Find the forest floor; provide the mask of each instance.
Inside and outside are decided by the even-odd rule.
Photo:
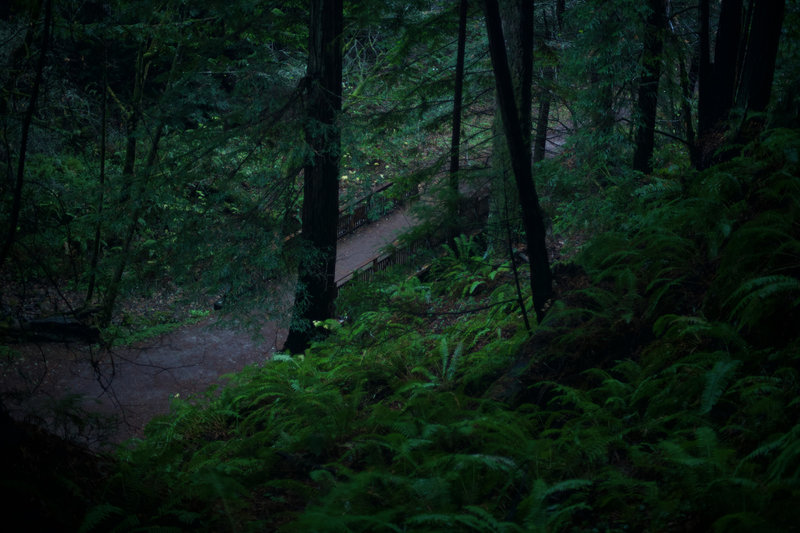
[[[167,413],[172,398],[200,395],[212,385],[222,382],[221,376],[239,371],[247,365],[264,363],[284,343],[287,332],[276,320],[265,323],[259,332],[217,325],[219,317],[212,317],[132,345],[103,350],[81,343],[36,342],[12,346],[18,355],[0,363],[0,388],[9,399],[25,399],[17,405],[7,400],[6,406],[13,416],[44,425],[59,435],[96,446],[106,442],[118,443],[132,437],[141,436],[145,425],[154,416]],[[379,255],[382,249],[391,244],[415,223],[407,208],[400,208],[338,240],[336,279],[341,280]]]

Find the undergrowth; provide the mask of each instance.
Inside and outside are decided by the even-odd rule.
[[[344,323],[328,321],[330,336],[298,357],[280,356],[230,377],[228,385],[201,398],[173,401],[172,414],[151,421],[145,437],[120,450],[118,468],[109,479],[106,501],[85,516],[84,531],[174,530],[261,531],[793,531],[800,522],[800,394],[798,324],[800,320],[800,191],[797,131],[779,130],[746,149],[740,158],[697,175],[661,175],[635,187],[635,201],[618,201],[615,230],[592,237],[569,268],[556,269],[561,298],[530,338],[522,325],[508,262],[482,253],[480,243],[462,237],[423,277],[389,276],[371,285],[371,299],[350,298],[357,314]]]

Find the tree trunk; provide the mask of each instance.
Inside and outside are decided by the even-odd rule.
[[[458,197],[458,177],[460,153],[461,121],[463,98],[464,60],[465,53],[466,31],[468,0],[460,0],[459,9],[459,22],[456,67],[454,85],[454,97],[452,121],[452,127],[449,174],[449,183],[451,188]]]
[[[552,61],[553,64],[545,66],[544,69],[542,85],[539,94],[539,104],[533,146],[533,162],[537,163],[544,160],[546,153],[547,136],[549,128],[549,119],[552,96],[552,88],[556,72],[557,57],[548,58],[548,63]],[[555,22],[556,26],[555,31],[548,32],[550,38],[557,38],[562,28],[565,6],[563,0],[558,0],[556,7],[556,18]],[[543,40],[540,47],[541,51],[546,51],[548,55],[553,56],[552,52],[546,47]]]
[[[729,129],[725,124],[735,106],[739,106],[743,111],[764,111],[769,102],[786,0],[752,0],[750,4],[750,16],[744,17],[743,0],[722,0],[713,65],[709,64],[709,9],[708,0],[702,0],[700,4],[700,90],[697,145],[698,168],[704,168],[733,156],[734,152],[730,150],[721,154],[717,151],[723,144]],[[736,139],[737,143],[748,142],[761,127],[761,120],[746,120]]]
[[[533,162],[536,163],[543,161],[546,153],[546,147],[551,100],[551,87],[555,74],[555,67],[547,66],[544,71],[543,85],[540,93],[535,135],[533,146]]]
[[[531,256],[531,287],[536,315],[539,322],[543,321],[552,293],[552,283],[545,241],[545,230],[538,199],[532,177],[529,128],[526,136],[523,125],[527,123],[517,109],[511,75],[497,0],[484,0],[485,17],[491,58],[494,71],[499,105],[519,198],[528,249]],[[531,49],[533,41],[531,37],[530,43]]]
[[[695,137],[695,133],[692,116],[691,101],[691,96],[694,90],[695,83],[692,79],[691,71],[687,72],[685,61],[682,57],[679,60],[679,68],[682,97],[681,111],[687,145],[689,149],[691,164],[696,167],[698,163],[697,147]]]
[[[105,168],[107,137],[107,92],[108,88],[107,73],[107,50],[105,40],[103,46],[103,73],[101,99],[101,134],[99,176],[99,197],[97,202],[96,213],[97,219],[95,223],[95,232],[90,263],[88,284],[84,307],[90,306],[94,294],[100,251],[100,245],[102,226],[102,220],[104,205],[104,195],[106,183]]]
[[[749,111],[762,112],[766,110],[770,97],[785,8],[785,0],[753,0],[752,11],[752,19],[742,71],[741,82],[739,87],[737,104]]]
[[[736,86],[736,74],[742,29],[742,0],[722,0],[715,45],[714,62],[710,63],[710,17],[708,0],[701,0],[700,5],[700,57],[698,117],[697,154],[699,170],[706,168],[714,162],[716,150],[723,144],[724,127],[722,122],[727,119],[733,106]]]
[[[663,35],[666,28],[666,5],[664,0],[648,0],[650,11],[646,20],[644,45],[641,61],[642,73],[638,89],[638,115],[639,123],[637,129],[633,165],[633,169],[647,174],[652,173],[652,157],[654,149],[654,136],[658,98],[659,80],[661,73],[661,54],[663,46]]]
[[[498,6],[503,34],[508,47],[507,58],[516,107],[519,111],[519,116],[525,149],[530,153],[532,121],[531,114],[532,104],[531,100],[533,61],[533,3],[529,0],[503,0]],[[493,124],[493,143],[492,166],[494,177],[490,185],[489,240],[493,242],[503,240],[508,233],[502,227],[520,218],[516,208],[508,209],[509,204],[513,206],[519,203],[519,197],[515,194],[516,188],[511,178],[513,171],[507,144],[503,137],[504,128],[502,115],[496,113]]]
[[[698,62],[698,135],[710,130],[710,102],[712,94],[711,80],[713,76],[713,68],[710,58],[710,11],[709,0],[700,0],[699,5],[699,21]]]
[[[452,215],[451,220],[456,221],[460,213],[459,168],[461,133],[461,124],[463,101],[464,64],[468,0],[460,0],[458,13],[459,19],[456,66],[454,85],[454,101],[453,106],[449,174],[450,202],[449,211]],[[457,228],[453,226],[447,230],[451,240],[456,236]]]
[[[139,220],[147,206],[141,199],[146,189],[147,182],[153,171],[156,161],[159,144],[166,125],[162,122],[158,127],[153,138],[143,173],[140,189],[134,196],[134,201],[138,203],[131,213],[119,258],[104,296],[99,323],[102,327],[108,326],[111,320],[120,288],[123,275],[129,260],[131,247],[139,225]]]
[[[137,148],[137,136],[136,131],[142,111],[143,101],[143,91],[149,67],[149,63],[144,60],[146,51],[144,46],[140,46],[136,58],[134,73],[134,82],[131,109],[126,118],[126,148],[122,171],[123,182],[120,197],[122,210],[127,212],[129,219],[123,238],[123,244],[103,298],[99,320],[99,326],[104,327],[108,326],[111,320],[118,295],[123,274],[127,264],[131,246],[136,232],[141,206],[131,208],[130,204],[138,200],[139,195],[131,192],[134,186]],[[148,160],[148,168],[155,160],[157,147],[163,127],[159,127],[156,138],[153,142]]]
[[[342,99],[342,61],[341,38],[343,19],[343,0],[312,0],[311,5],[310,38],[307,76],[309,81],[306,140],[313,154],[304,169],[304,196],[302,212],[302,235],[311,248],[311,253],[300,262],[293,318],[284,348],[293,353],[303,352],[316,333],[323,332],[313,324],[333,317],[336,294],[335,271],[338,210],[338,185],[340,150],[340,133],[337,121]]]
[[[23,120],[20,147],[20,152],[18,158],[17,173],[7,234],[0,253],[0,268],[2,268],[14,242],[19,219],[24,179],[27,145],[29,132],[36,106],[39,90],[42,80],[47,51],[50,40],[50,30],[52,19],[52,0],[45,0],[45,12],[41,46],[36,68],[36,74],[29,103]],[[11,155],[9,150],[9,160]]]

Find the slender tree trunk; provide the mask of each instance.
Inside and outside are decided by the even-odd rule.
[[[36,73],[30,99],[23,121],[19,155],[18,159],[16,180],[13,195],[8,231],[0,253],[0,268],[4,264],[14,243],[21,209],[22,192],[23,188],[27,147],[29,133],[43,76],[46,56],[50,41],[50,29],[52,21],[52,0],[45,0],[45,10],[40,53],[36,67]]]
[[[123,274],[128,262],[130,250],[136,231],[139,217],[142,207],[138,205],[131,208],[132,203],[139,201],[138,194],[132,193],[136,179],[135,172],[136,168],[137,138],[136,131],[142,111],[143,99],[143,91],[149,67],[149,63],[145,61],[145,47],[141,45],[137,53],[134,74],[134,83],[131,109],[126,119],[126,148],[122,171],[123,184],[120,197],[123,209],[127,210],[128,224],[123,237],[121,250],[103,298],[99,320],[99,326],[104,327],[108,326],[111,320],[118,295]],[[159,126],[156,136],[151,145],[146,171],[155,160],[157,147],[164,126]]]
[[[547,66],[544,70],[544,75],[542,88],[540,92],[535,135],[533,146],[533,162],[537,163],[544,160],[546,153],[547,136],[549,124],[549,118],[551,103],[551,87],[555,74],[555,67]]]
[[[701,135],[710,130],[711,120],[711,106],[710,101],[712,97],[712,86],[713,68],[710,58],[710,11],[709,0],[700,0],[699,5],[699,18],[698,65],[698,90],[699,94],[698,101],[698,134]]]
[[[447,196],[447,211],[450,215],[446,230],[448,241],[455,250],[455,238],[460,229],[458,223],[461,212],[461,197],[459,191],[459,167],[463,97],[464,69],[468,0],[460,0],[458,9],[459,19],[456,64],[454,84],[454,98],[452,120],[449,174],[449,193]]]
[[[464,63],[468,0],[460,0],[459,7],[459,22],[456,67],[454,85],[454,101],[453,108],[449,176],[449,184],[456,200],[458,199],[459,177],[458,179],[460,152],[461,126],[463,98]]]
[[[661,55],[663,44],[664,33],[666,29],[666,5],[664,0],[649,0],[648,5],[650,10],[645,25],[645,38],[641,61],[642,71],[638,89],[638,115],[639,123],[637,129],[633,165],[633,169],[648,174],[652,172],[652,157],[654,149],[654,135],[658,100],[659,80],[661,73]]]
[[[140,171],[143,175],[141,185],[133,199],[137,204],[132,212],[124,238],[121,252],[104,297],[100,318],[100,325],[105,328],[110,323],[115,305],[119,292],[123,275],[129,261],[131,248],[139,225],[139,219],[147,207],[142,198],[146,189],[149,178],[152,174],[156,162],[159,144],[165,127],[163,121],[157,128],[150,149],[144,169]]]
[[[337,123],[342,101],[342,60],[341,37],[343,22],[343,0],[311,0],[311,12],[308,69],[309,86],[306,134],[306,141],[314,154],[304,169],[304,196],[302,212],[302,236],[311,245],[311,254],[300,262],[296,295],[292,322],[284,349],[294,353],[303,352],[315,334],[323,332],[313,323],[334,317],[336,296],[335,273],[337,224],[338,216],[338,185],[340,150],[340,132]]]
[[[532,89],[533,55],[533,3],[529,0],[504,0],[498,4],[502,29],[507,47],[507,59],[511,77],[514,96],[523,135],[523,142],[530,153],[532,119],[531,115],[532,103],[531,97]],[[519,201],[512,178],[513,172],[508,147],[503,134],[504,128],[502,114],[495,114],[493,129],[494,136],[492,162],[494,177],[490,185],[489,240],[495,242],[504,239],[508,233],[502,227],[519,218],[517,209],[507,210],[507,204],[516,205]]]
[[[532,89],[533,67],[534,27],[534,4],[532,0],[506,0],[509,8],[507,17],[501,18],[509,30],[505,35],[507,42],[518,49],[513,54],[507,55],[508,64],[511,72],[512,87],[516,96],[515,101],[517,107],[523,142],[526,153],[530,154],[532,137]]]
[[[100,156],[99,185],[99,196],[96,209],[96,213],[97,219],[95,225],[95,233],[90,264],[88,285],[85,300],[85,306],[89,306],[94,294],[100,250],[100,245],[104,204],[105,181],[105,167],[107,135],[107,67],[106,46],[104,41],[103,52],[103,74],[101,100],[101,133]]]
[[[530,144],[530,135],[525,135],[523,126],[526,122],[518,111],[506,51],[502,25],[497,0],[484,0],[484,7],[490,53],[495,76],[499,105],[519,198],[528,249],[531,256],[531,288],[536,315],[539,322],[543,320],[552,296],[552,282],[545,240],[545,230],[538,198],[532,178]],[[532,50],[532,36],[530,44]]]
[[[680,80],[682,95],[682,102],[681,106],[686,140],[690,153],[690,160],[693,166],[697,167],[698,161],[697,149],[692,114],[691,103],[691,98],[694,88],[694,84],[691,78],[691,74],[687,70],[685,60],[681,57],[679,61]]]
[[[544,67],[542,86],[539,93],[539,104],[533,146],[533,162],[536,163],[543,161],[546,155],[546,150],[547,136],[549,129],[549,119],[552,96],[552,89],[557,67],[557,58],[548,58],[553,63]],[[555,30],[547,32],[551,38],[558,38],[562,28],[565,6],[563,0],[559,0],[556,5],[556,11]],[[539,49],[551,56],[554,55],[546,47],[543,40]]]

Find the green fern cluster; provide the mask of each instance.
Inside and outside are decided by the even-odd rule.
[[[555,454],[613,483],[598,482],[594,513],[623,515],[625,524],[637,523],[636,516],[625,516],[622,509],[646,510],[649,522],[672,530],[676,518],[696,523],[690,529],[741,530],[784,530],[797,518],[790,502],[798,496],[798,446],[795,421],[798,416],[797,325],[800,321],[799,186],[797,148],[800,144],[797,132],[775,131],[738,159],[687,180],[686,190],[652,187],[632,211],[627,226],[592,240],[579,258],[596,284],[573,292],[548,320],[562,344],[554,359],[570,348],[583,350],[585,372],[568,380],[578,385],[570,388],[562,381],[536,384],[552,409],[548,423]],[[605,353],[585,353],[585,336],[606,337]],[[626,334],[640,335],[648,327],[656,336],[646,342],[613,342]]]
[[[800,412],[799,335],[773,325],[795,319],[798,306],[798,134],[780,130],[753,147],[742,158],[669,186],[643,188],[617,230],[591,239],[580,256],[581,275],[530,339],[521,323],[509,270],[467,238],[457,239],[456,250],[432,265],[426,280],[390,274],[371,285],[376,297],[349,321],[325,323],[331,334],[299,357],[281,356],[231,377],[229,385],[194,401],[175,399],[171,416],[151,421],[146,438],[125,448],[108,488],[108,501],[86,517],[85,530],[346,531],[788,531],[797,526],[800,489]]]

